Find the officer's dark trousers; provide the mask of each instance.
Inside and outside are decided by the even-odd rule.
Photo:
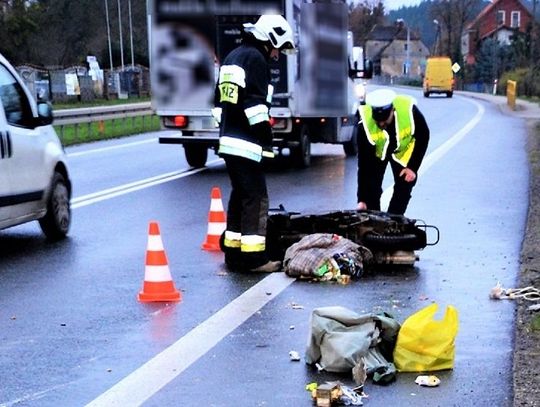
[[[243,236],[258,236],[265,239],[269,204],[266,182],[262,164],[242,157],[226,155],[224,157],[232,188],[227,211],[227,231],[238,232]],[[243,241],[241,248],[225,248],[226,264],[239,268],[250,269],[260,266],[268,261],[264,244],[255,249],[245,246]]]
[[[365,170],[361,172],[359,181],[360,187],[363,191],[363,197],[368,209],[376,210],[380,210],[380,200],[382,193],[382,185],[384,176],[388,163],[390,163],[394,178],[394,190],[387,212],[394,214],[404,215],[411,197],[412,190],[416,183],[417,178],[412,182],[406,182],[399,174],[403,169],[403,167],[391,159],[383,161],[373,156],[365,159],[369,160],[369,170]]]

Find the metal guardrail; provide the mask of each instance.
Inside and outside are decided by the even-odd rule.
[[[151,102],[136,103],[108,106],[53,110],[54,117],[53,124],[57,129],[58,134],[61,140],[64,145],[69,145],[109,138],[119,137],[143,131],[144,132],[147,128],[154,129],[156,116],[151,107]]]
[[[75,125],[102,121],[103,120],[123,119],[133,117],[154,115],[150,102],[137,103],[120,105],[96,107],[54,110],[54,125],[58,126],[69,125]]]

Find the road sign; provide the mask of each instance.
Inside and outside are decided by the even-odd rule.
[[[460,69],[461,68],[459,64],[457,62],[453,64],[451,70],[455,73],[457,73]]]

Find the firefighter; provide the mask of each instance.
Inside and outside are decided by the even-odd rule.
[[[357,191],[358,209],[380,210],[380,200],[382,193],[382,183],[388,163],[390,163],[394,179],[394,191],[387,212],[394,214],[404,215],[411,197],[411,192],[417,181],[418,171],[427,149],[430,133],[425,118],[416,105],[416,99],[406,95],[398,95],[390,89],[378,89],[366,95],[366,104],[359,107],[360,119],[358,126],[358,186]]]
[[[280,52],[288,53],[295,50],[292,30],[286,19],[279,15],[262,15],[255,24],[249,23],[244,24],[242,44],[235,49],[224,59],[219,72],[219,78],[216,86],[214,116],[220,124],[220,136],[218,153],[225,161],[232,188],[227,208],[227,226],[223,236],[222,247],[225,254],[225,262],[229,269],[240,271],[269,272],[281,271],[281,262],[269,260],[266,251],[266,231],[269,203],[266,182],[262,164],[263,157],[270,158],[274,156],[272,145],[272,133],[269,114],[273,89],[270,80],[269,63],[271,59],[277,60]]]

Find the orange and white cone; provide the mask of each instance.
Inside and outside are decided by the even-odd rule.
[[[208,225],[206,241],[202,245],[202,249],[210,251],[221,251],[219,242],[222,234],[226,228],[226,223],[225,214],[221,197],[221,193],[219,187],[213,187],[211,193],[211,201],[208,219]]]
[[[139,302],[176,301],[180,301],[181,297],[180,292],[176,289],[172,280],[165,251],[163,245],[158,224],[157,222],[150,222],[146,256],[145,271],[145,275],[143,287],[138,296]]]

